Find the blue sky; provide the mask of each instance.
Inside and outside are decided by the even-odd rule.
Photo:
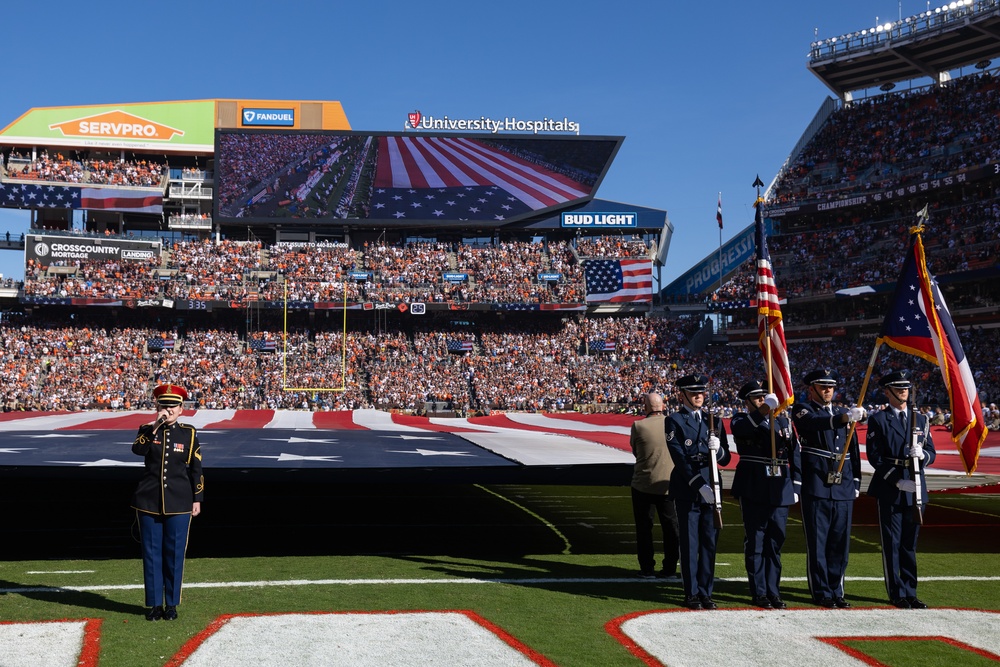
[[[768,184],[830,91],[806,68],[809,46],[815,35],[828,38],[927,10],[927,2],[871,0],[681,3],[668,0],[635,2],[515,0],[484,4],[451,0],[405,3],[384,1],[204,2],[137,3],[114,0],[89,5],[62,2],[11,2],[3,11],[7,49],[0,81],[0,128],[34,107],[220,98],[338,100],[355,130],[400,130],[409,111],[455,118],[567,118],[580,122],[582,135],[625,135],[625,141],[597,197],[666,210],[676,230],[662,277],[667,283],[719,247],[716,200],[722,191],[726,240],[752,222],[753,182],[757,174]],[[26,231],[27,213],[0,208],[0,234]],[[0,253],[0,275],[22,278],[23,254],[5,250]]]

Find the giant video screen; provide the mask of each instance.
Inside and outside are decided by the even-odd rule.
[[[624,138],[521,135],[450,135],[419,133],[304,132],[216,130],[215,159],[215,218],[221,224],[329,223],[343,220],[351,225],[392,226],[458,225],[499,226],[592,199]]]

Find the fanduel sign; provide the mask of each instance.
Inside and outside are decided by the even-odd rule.
[[[278,109],[244,108],[242,114],[243,126],[293,126],[295,121],[293,109]]]
[[[559,119],[524,120],[513,117],[495,118],[484,117],[455,119],[447,116],[439,117],[425,116],[418,110],[408,114],[405,129],[488,132],[495,134],[501,132],[528,132],[536,134],[540,132],[563,132],[579,134],[580,126],[578,122],[571,121],[567,118]]]
[[[637,227],[637,213],[563,213],[561,226],[565,228],[580,228],[593,227],[597,228],[622,227],[633,228]]]

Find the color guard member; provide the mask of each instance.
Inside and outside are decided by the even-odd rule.
[[[817,369],[805,376],[808,401],[793,406],[793,422],[800,438],[801,458],[801,510],[807,550],[807,576],[814,603],[827,608],[847,608],[851,606],[844,598],[843,582],[848,562],[854,501],[860,494],[861,471],[859,446],[856,434],[848,444],[847,437],[850,423],[864,420],[866,413],[862,407],[833,406],[832,401],[838,381],[836,373],[829,369]],[[847,453],[842,470],[838,471],[839,459],[846,448]]]
[[[867,493],[877,499],[885,583],[889,600],[894,606],[904,609],[924,609],[928,606],[916,596],[917,580],[916,548],[921,520],[915,514],[915,496],[918,492],[923,504],[928,503],[928,498],[924,468],[932,464],[936,455],[926,416],[907,406],[911,387],[910,374],[904,370],[885,374],[879,381],[889,402],[889,407],[872,415],[869,421],[866,444],[866,456],[875,471]],[[919,481],[914,474],[914,458],[919,466]]]
[[[784,609],[788,606],[780,597],[781,549],[785,540],[789,506],[798,502],[801,485],[799,444],[788,417],[780,414],[772,418],[771,412],[779,406],[777,395],[766,392],[761,381],[751,381],[741,387],[737,395],[746,402],[746,412],[738,412],[731,421],[731,428],[739,456],[732,488],[733,497],[739,498],[745,532],[744,551],[752,604],[763,609]]]
[[[677,385],[682,407],[665,420],[666,441],[674,464],[670,485],[678,519],[681,569],[685,596],[683,605],[690,609],[717,609],[717,604],[712,600],[717,542],[720,528],[716,527],[716,491],[712,484],[712,458],[722,467],[731,460],[726,432],[722,419],[706,413],[703,408],[709,380],[705,375],[693,374],[678,379]],[[721,479],[717,493],[721,494]]]

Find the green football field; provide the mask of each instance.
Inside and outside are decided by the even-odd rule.
[[[300,619],[424,619],[408,612],[464,612],[533,665],[783,664],[778,657],[809,664],[812,641],[857,664],[904,666],[995,664],[998,659],[989,642],[976,646],[962,627],[971,610],[1000,610],[1000,495],[935,494],[919,542],[920,596],[933,607],[929,612],[897,610],[886,605],[874,504],[865,497],[857,503],[846,591],[852,610],[818,610],[809,600],[801,525],[793,509],[785,551],[783,593],[790,611],[753,610],[748,606],[738,505],[728,499],[717,564],[716,611],[679,611],[680,581],[638,579],[628,487],[421,485],[391,488],[286,484],[217,486],[192,530],[179,620],[149,623],[143,620],[141,566],[127,505],[127,484],[104,483],[99,490],[63,483],[59,493],[46,493],[38,481],[6,484],[3,493],[8,516],[0,563],[0,631],[0,665],[61,664],[53,650],[27,655],[26,629],[60,625],[36,621],[87,621],[79,663],[115,667],[209,664],[197,648],[211,646],[219,617],[287,618],[282,642],[256,644],[252,631],[222,650],[226,664],[512,664],[483,651],[437,652],[453,638],[437,625],[407,627],[407,642],[427,646],[426,658],[396,655],[394,635],[333,631],[296,633]],[[783,625],[785,637],[738,652],[766,629]],[[674,660],[672,651],[694,641]],[[815,621],[833,634],[810,629]]]

